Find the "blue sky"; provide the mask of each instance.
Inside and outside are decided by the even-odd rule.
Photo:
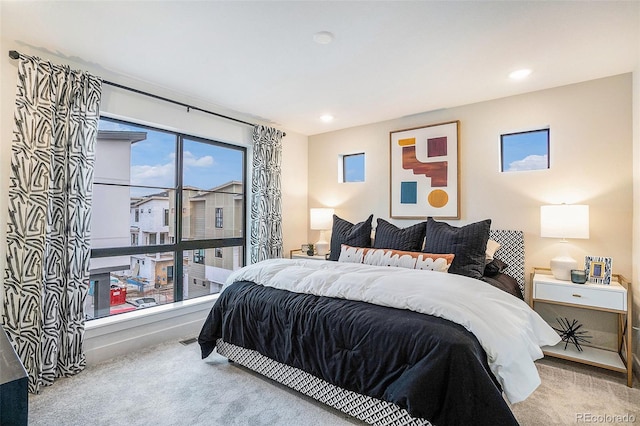
[[[365,156],[363,152],[362,154],[346,155],[343,157],[344,173],[344,182],[364,182],[365,178]]]
[[[519,171],[544,169],[548,168],[548,129],[537,131],[502,135],[502,167],[503,171]]]
[[[147,139],[133,144],[131,150],[131,185],[163,187],[170,188],[175,186],[175,151],[176,137],[172,134],[105,120],[100,120],[99,130],[138,131],[147,132]],[[194,141],[185,138],[183,151],[184,165],[184,180],[183,184],[204,189],[209,189],[232,180],[242,181],[242,151]]]

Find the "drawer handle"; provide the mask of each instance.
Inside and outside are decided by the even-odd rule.
[[[572,294],[573,297],[578,297],[578,298],[583,296],[579,295],[581,294]]]

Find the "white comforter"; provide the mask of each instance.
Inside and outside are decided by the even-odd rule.
[[[474,334],[487,354],[489,366],[501,385],[508,400],[513,403],[526,399],[541,383],[534,361],[543,357],[540,346],[557,344],[560,339],[557,333],[524,302],[484,282],[459,275],[431,271],[383,267],[360,264],[310,260],[271,259],[254,264],[238,270],[230,275],[223,289],[234,282],[246,280],[262,285],[290,291],[366,302],[379,305],[410,310],[443,318],[461,325]]]

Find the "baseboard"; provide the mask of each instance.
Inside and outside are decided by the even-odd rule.
[[[93,365],[125,354],[169,341],[195,337],[199,334],[201,328],[218,295],[214,295],[193,300],[155,307],[129,313],[125,313],[102,319],[88,321],[85,332],[84,347],[87,365]]]

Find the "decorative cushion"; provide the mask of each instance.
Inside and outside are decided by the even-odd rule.
[[[420,251],[423,246],[426,229],[426,223],[422,222],[406,228],[400,228],[378,217],[375,238],[373,248],[380,248],[409,251]]]
[[[343,244],[359,247],[371,247],[371,232],[373,215],[370,215],[365,221],[355,224],[351,223],[333,214],[333,223],[330,246],[330,251],[329,260],[336,261],[340,258],[341,246]]]
[[[480,279],[483,275],[485,264],[487,242],[489,238],[489,231],[491,223],[490,219],[485,220],[460,227],[456,227],[443,222],[438,222],[429,217],[426,227],[426,239],[423,251],[429,253],[454,253],[455,257],[448,272]]]
[[[436,254],[386,249],[377,249],[371,248],[353,247],[343,244],[338,262],[361,263],[379,266],[384,266],[401,267],[411,269],[431,270],[441,272],[447,272],[454,258],[454,254]]]
[[[492,261],[496,252],[501,246],[499,243],[491,239],[490,238],[487,242],[486,255],[486,261],[487,263]]]

